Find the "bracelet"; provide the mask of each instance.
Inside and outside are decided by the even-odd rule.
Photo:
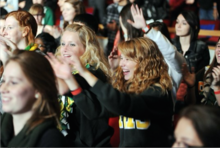
[[[77,95],[82,92],[82,88],[80,87],[75,90],[71,91],[71,94],[75,96],[76,95]]]
[[[220,94],[220,90],[216,91],[214,91],[215,96],[216,94]]]
[[[145,28],[142,28],[142,30],[144,33],[148,32],[148,31],[150,27],[148,24]]]

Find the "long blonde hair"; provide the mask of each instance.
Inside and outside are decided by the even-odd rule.
[[[126,81],[124,78],[123,72],[121,67],[118,67],[115,72],[115,76],[113,77],[112,82],[113,87],[114,87],[123,92],[129,93],[133,93],[138,94],[142,92],[149,87],[153,85],[159,86],[164,94],[167,90],[171,90],[172,85],[171,80],[168,73],[168,67],[164,60],[163,56],[159,50],[157,46],[153,41],[149,39],[144,37],[139,37],[141,38],[134,38],[128,41],[124,41],[120,43],[119,42],[118,48],[125,57],[138,63],[137,64],[137,65],[132,78]]]
[[[99,43],[95,33],[93,30],[88,27],[84,25],[75,24],[71,24],[67,26],[64,31],[77,32],[79,36],[79,38],[85,49],[85,50],[84,54],[80,57],[80,59],[83,65],[85,65],[88,63],[93,66],[97,69],[99,68],[104,72],[107,77],[109,77],[110,73],[109,68],[110,70],[109,65],[107,59],[104,54],[104,52]],[[60,56],[60,48],[59,46],[55,55],[58,56]]]

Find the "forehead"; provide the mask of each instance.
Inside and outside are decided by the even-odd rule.
[[[25,76],[19,64],[13,61],[10,61],[6,66],[4,71],[3,76],[8,77],[20,77],[18,78],[22,77],[21,78],[25,77]]]
[[[63,7],[66,8],[73,8],[74,9],[72,5],[70,3],[66,2],[64,2]]]
[[[6,18],[5,24],[8,25],[14,25],[19,26],[19,22],[14,18],[16,17],[10,16]]]
[[[62,36],[62,39],[77,40],[79,40],[79,36],[78,32],[70,31],[66,30],[66,32],[65,30]]]

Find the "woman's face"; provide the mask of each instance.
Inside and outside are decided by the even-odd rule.
[[[216,50],[215,51],[217,62],[219,65],[220,63],[220,40],[219,40],[216,45]]]
[[[78,57],[80,57],[84,54],[85,50],[84,46],[83,45],[80,40],[79,36],[77,32],[65,31],[62,36],[61,39],[61,56],[66,59],[68,60],[69,58],[70,60],[73,55],[74,55]]]
[[[75,9],[76,8],[73,8],[71,4],[66,2],[63,4],[63,9],[62,14],[64,18],[65,21],[72,22],[76,14]]]
[[[11,41],[16,44],[18,44],[23,37],[24,39],[23,30],[20,26],[18,21],[12,16],[10,16],[6,19],[5,24],[5,28],[3,34],[3,36],[7,38]]]
[[[43,52],[46,50],[45,46],[41,38],[35,38],[35,43],[38,44],[38,48]]]
[[[174,133],[176,141],[175,142],[173,145],[173,147],[181,147],[196,146],[194,147],[199,146],[197,147],[202,146],[203,146],[203,145],[200,139],[199,138],[197,133],[193,126],[192,121],[188,119],[183,117],[184,118],[181,118],[178,122]]]
[[[36,99],[35,98],[35,90],[33,86],[27,78],[20,67],[20,65],[13,61],[10,61],[6,66],[3,74],[3,78],[2,83],[0,87],[1,96],[2,102],[2,108],[4,112],[7,112],[13,114],[18,114],[27,112],[31,110],[34,103]]]
[[[37,23],[37,25],[42,25],[42,20],[44,16],[44,14],[40,12],[39,12],[35,14],[32,14],[34,17]]]
[[[124,78],[125,80],[129,80],[129,79],[133,78],[134,72],[136,68],[137,64],[138,63],[134,61],[127,58],[125,55],[121,54],[120,63],[121,64],[119,64],[123,71]]]
[[[181,13],[177,18],[175,27],[176,35],[180,37],[190,36],[189,30],[190,32],[190,26]]]

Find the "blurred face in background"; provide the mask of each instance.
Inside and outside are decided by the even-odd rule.
[[[200,139],[199,138],[197,133],[191,121],[191,120],[188,119],[183,117],[184,118],[181,118],[178,122],[174,133],[175,137],[175,140],[176,138],[174,145],[173,143],[173,147],[190,147],[188,146],[202,147],[203,145]]]
[[[71,4],[66,2],[63,4],[63,9],[62,14],[64,18],[64,20],[70,22],[68,23],[72,23],[75,16],[76,15],[75,8],[73,8]]]
[[[180,37],[189,36],[190,36],[190,32],[189,34],[190,30],[190,26],[181,13],[177,18],[175,27],[176,35]]]
[[[33,4],[40,4],[44,5],[44,0],[32,0]]]

